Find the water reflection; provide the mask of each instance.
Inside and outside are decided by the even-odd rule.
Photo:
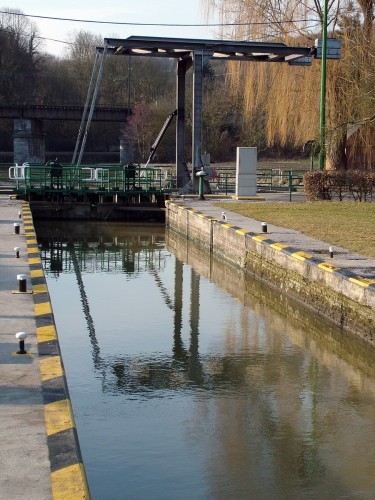
[[[52,225],[42,221],[36,224],[36,230],[38,234],[38,242],[41,247],[41,255],[46,274],[51,274],[57,277],[62,273],[71,272],[75,274],[80,294],[80,297],[92,348],[92,355],[95,368],[102,371],[105,364],[100,354],[100,348],[96,335],[94,321],[91,314],[90,307],[82,277],[84,273],[106,272],[115,273],[119,272],[125,273],[128,278],[136,278],[143,269],[148,269],[155,279],[169,306],[171,302],[158,275],[157,269],[165,265],[165,256],[162,251],[164,244],[164,228],[159,225],[159,231],[150,236],[145,225],[141,231],[135,226],[129,225],[127,232],[113,233],[114,226],[104,223],[76,223],[67,222]]]
[[[278,293],[250,279],[170,232],[164,245],[164,228],[84,223],[60,228],[36,227],[59,333],[82,448],[93,498],[161,498],[255,498],[375,498],[374,430],[375,358],[373,349],[345,334]],[[71,318],[65,317],[68,306]]]
[[[57,276],[62,272],[76,272],[78,268],[82,273],[105,272],[115,273],[122,272],[126,274],[128,278],[135,278],[146,268],[153,271],[157,282],[157,269],[165,265],[164,242],[164,226],[153,225],[153,230],[151,234],[148,230],[148,226],[138,226],[128,225],[116,230],[116,225],[97,222],[93,223],[87,222],[83,223],[73,222],[56,223],[52,226],[46,221],[36,221],[35,225],[45,267],[47,273]]]

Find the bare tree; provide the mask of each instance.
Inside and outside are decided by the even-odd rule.
[[[36,26],[17,9],[15,10],[4,9],[4,13],[0,15],[0,100],[14,103],[19,102],[31,102],[35,97],[36,82],[38,65],[40,61],[38,50],[41,43]]]

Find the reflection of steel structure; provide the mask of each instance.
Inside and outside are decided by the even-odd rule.
[[[254,371],[257,379],[261,376],[267,377],[267,371],[273,369],[273,356],[266,359],[261,355],[235,357],[231,354],[199,354],[200,292],[200,276],[192,267],[189,279],[184,283],[184,262],[174,257],[174,290],[170,290],[163,282],[160,271],[164,270],[171,262],[170,253],[165,251],[163,235],[140,233],[139,226],[126,227],[127,234],[114,236],[109,230],[107,235],[94,229],[99,226],[104,230],[106,224],[93,224],[91,233],[87,235],[87,227],[83,225],[80,237],[72,232],[68,225],[63,225],[66,235],[54,232],[49,236],[43,237],[37,227],[38,239],[42,244],[42,254],[47,275],[63,271],[75,273],[83,311],[86,320],[94,368],[102,379],[102,391],[130,393],[135,391],[139,393],[155,390],[169,390],[174,391],[189,386],[199,387],[204,390],[219,390],[224,387],[247,387],[249,380],[256,380],[248,375]],[[171,353],[161,357],[159,353],[145,357],[132,356],[119,352],[103,356],[95,325],[95,316],[91,310],[85,288],[84,278],[86,273],[93,270],[114,273],[119,272],[126,273],[127,278],[136,279],[141,272],[146,272],[152,276],[166,306],[173,316],[173,329],[171,333]],[[184,284],[190,287],[189,307],[189,341],[184,340],[183,324]],[[243,327],[246,332],[247,311],[243,308]]]
[[[198,353],[199,315],[199,275],[191,269],[190,328],[190,346],[185,348],[182,338],[183,278],[183,263],[176,259],[175,264],[174,296],[170,293],[160,277],[160,273],[167,265],[170,254],[166,252],[162,235],[142,233],[138,227],[126,228],[126,234],[119,235],[96,233],[95,227],[107,228],[107,225],[95,224],[86,228],[79,234],[71,234],[75,225],[63,224],[59,232],[55,230],[48,235],[48,231],[43,229],[44,222],[37,227],[38,239],[42,246],[41,254],[46,274],[53,274],[58,276],[60,272],[75,273],[92,348],[92,355],[95,369],[102,374],[103,390],[111,390],[115,387],[122,387],[127,392],[134,383],[134,365],[138,365],[136,381],[140,388],[151,384],[155,387],[173,387],[191,382],[200,385],[203,379],[201,366]],[[84,274],[95,271],[115,273],[116,272],[126,273],[127,277],[136,278],[139,273],[147,271],[153,278],[167,307],[174,313],[174,324],[172,356],[166,361],[148,359],[144,361],[130,360],[117,354],[113,357],[102,358],[95,328],[95,322],[91,312],[84,284]],[[117,378],[113,386],[112,375]]]
[[[41,251],[46,273],[76,272],[78,266],[81,274],[97,272],[126,273],[130,277],[134,277],[142,271],[147,270],[154,274],[156,269],[161,269],[165,267],[166,255],[162,249],[135,249],[132,245],[128,245],[121,243],[114,245],[96,245],[92,243],[85,247],[75,244],[57,242],[49,242],[47,247],[42,247]],[[78,262],[76,266],[73,261]]]
[[[81,239],[74,237],[74,243],[62,235],[55,232],[49,236],[38,235],[38,239],[42,246],[41,253],[44,268],[47,274],[59,275],[62,271],[75,273],[80,294],[83,311],[86,321],[92,348],[92,355],[95,368],[100,370],[104,376],[103,369],[105,364],[101,358],[99,344],[96,337],[95,327],[83,280],[82,274],[96,271],[113,273],[117,272],[126,273],[128,277],[136,277],[140,272],[148,271],[154,278],[157,286],[160,290],[167,307],[172,308],[170,297],[160,278],[158,271],[165,268],[168,255],[165,251],[160,239],[152,234],[147,236],[140,234],[136,228],[132,233],[132,237],[122,238],[115,236],[109,239],[104,236],[98,237],[93,242],[93,235],[81,235]]]
[[[52,226],[42,221],[36,221],[36,230],[38,234],[38,240],[41,245],[41,253],[46,273],[58,274],[62,271],[67,272],[76,272],[78,265],[80,273],[94,272],[129,273],[130,277],[139,272],[146,270],[154,272],[164,268],[167,254],[164,249],[164,226],[157,226],[150,232],[146,226],[137,226],[101,223],[83,223],[65,221],[59,225]]]
[[[163,282],[159,272],[168,266],[170,253],[165,251],[164,240],[154,235],[139,234],[139,228],[127,229],[131,233],[124,236],[112,236],[101,233],[75,235],[64,225],[68,237],[55,232],[48,236],[43,237],[38,230],[38,239],[42,244],[42,256],[47,274],[57,275],[61,272],[75,273],[91,345],[93,364],[96,371],[101,374],[103,391],[129,393],[135,391],[140,392],[152,390],[178,390],[182,387],[193,385],[207,390],[220,385],[241,385],[246,381],[238,379],[238,368],[244,375],[249,361],[243,358],[240,368],[235,360],[230,356],[199,355],[200,287],[200,275],[192,268],[187,285],[190,286],[189,313],[189,342],[183,341],[183,305],[184,263],[175,258],[174,281],[174,289],[172,293]],[[165,304],[173,316],[173,334],[171,353],[164,358],[149,356],[145,358],[132,357],[119,353],[103,357],[95,328],[95,319],[91,311],[85,288],[84,277],[86,273],[95,271],[115,273],[126,273],[127,277],[136,279],[139,274],[146,271],[153,277]]]
[[[182,339],[183,275],[183,263],[175,259],[174,302],[169,296],[159,277],[156,281],[159,287],[167,307],[173,311],[174,317],[174,325],[172,355],[161,360],[160,356],[143,358],[132,357],[117,354],[100,360],[96,367],[102,374],[102,386],[104,391],[129,393],[163,389],[176,390],[191,384],[203,387],[209,380],[209,366],[212,362],[212,357],[207,356],[207,374],[203,372],[203,367],[198,348],[199,328],[199,276],[192,268],[191,276],[190,313],[189,317],[190,329],[190,341],[188,349]],[[98,353],[96,338],[91,339],[94,356]]]

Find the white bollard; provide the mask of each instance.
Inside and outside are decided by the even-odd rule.
[[[17,351],[17,354],[27,354],[27,352],[24,348],[24,342],[28,335],[26,332],[17,332],[15,336],[19,342],[19,351]]]

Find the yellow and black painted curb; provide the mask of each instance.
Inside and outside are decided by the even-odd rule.
[[[175,204],[172,202],[167,202],[170,204],[174,204],[179,208],[187,211],[200,218],[214,222],[229,230],[232,230],[263,245],[267,245],[273,249],[286,254],[294,259],[302,261],[307,261],[312,265],[327,272],[339,275],[342,279],[346,280],[363,288],[367,288],[375,290],[375,279],[371,279],[359,276],[351,272],[350,270],[342,268],[331,263],[318,258],[306,252],[286,244],[275,241],[269,238],[269,236],[264,233],[255,233],[244,229],[238,226],[230,224],[228,222],[216,219],[209,215],[203,213],[196,209]]]
[[[22,216],[26,239],[28,259],[34,304],[34,310],[40,370],[42,383],[42,389],[49,456],[51,469],[51,476],[52,498],[56,500],[63,500],[90,499],[90,495],[79,445],[78,437],[70,400],[69,393],[54,320],[53,312],[36,237],[32,216],[28,203],[24,202],[22,206]]]

